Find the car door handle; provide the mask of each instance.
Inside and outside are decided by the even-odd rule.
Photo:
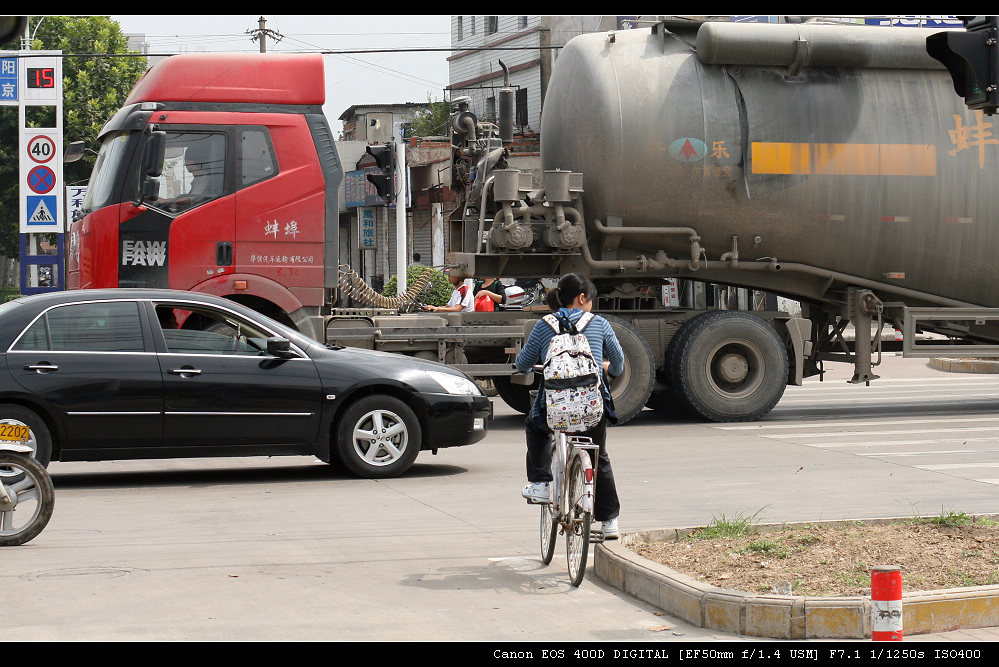
[[[32,370],[39,374],[42,374],[55,371],[59,368],[57,365],[48,364],[44,363],[38,364],[24,365],[24,370]]]
[[[200,375],[202,372],[202,370],[189,367],[181,368],[173,369],[169,370],[169,373],[177,375],[185,376],[192,375]]]

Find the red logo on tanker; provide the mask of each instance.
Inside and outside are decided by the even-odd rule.
[[[670,146],[669,151],[672,157],[682,162],[693,162],[702,160],[707,155],[707,145],[701,140],[696,138],[686,137],[682,137],[672,142]]]

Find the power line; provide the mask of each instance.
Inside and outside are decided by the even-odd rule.
[[[544,46],[536,45],[534,46],[512,47],[495,46],[459,48],[443,47],[408,47],[377,49],[356,49],[328,50],[320,49],[308,51],[301,51],[281,52],[290,54],[297,53],[316,53],[324,55],[358,55],[382,53],[413,53],[487,51],[523,51],[554,50],[563,48],[563,45],[554,45]],[[110,58],[119,57],[168,57],[181,54],[177,52],[153,53],[140,53],[136,52],[124,54],[102,53],[84,53],[64,54],[60,57],[106,57]],[[42,57],[41,55],[35,56],[25,54],[19,58]]]

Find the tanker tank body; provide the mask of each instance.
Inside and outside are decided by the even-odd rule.
[[[654,262],[656,250],[678,259],[691,259],[691,235],[699,236],[696,262],[670,263],[670,273],[768,290],[804,299],[842,301],[836,291],[844,285],[871,286],[908,303],[999,305],[999,225],[999,199],[993,186],[999,158],[999,133],[954,95],[947,70],[925,53],[925,32],[873,26],[703,23],[695,35],[658,28],[584,35],[571,40],[558,56],[545,101],[541,137],[544,169],[570,169],[583,174],[582,201],[594,275],[621,275],[617,260],[629,260],[627,273],[641,272],[640,254]],[[607,225],[629,228],[609,252],[605,240],[616,234]],[[737,263],[720,261],[736,251]]]
[[[945,70],[925,52],[925,31],[861,26],[798,24],[775,25],[663,21],[652,28],[583,35],[572,39],[558,54],[545,97],[540,134],[545,191],[533,191],[506,168],[492,172],[493,220],[481,205],[462,221],[466,243],[451,259],[475,275],[554,276],[578,269],[593,278],[601,292],[598,308],[609,316],[628,357],[624,379],[611,389],[618,412],[632,416],[646,404],[671,410],[675,404],[712,421],[756,420],[770,412],[788,385],[822,372],[824,362],[853,363],[855,384],[870,383],[881,352],[881,326],[889,321],[902,331],[905,356],[999,356],[999,265],[992,259],[999,247],[999,200],[992,185],[999,165],[999,134],[982,114],[965,109]],[[762,290],[801,301],[801,318],[774,312],[702,311],[636,302],[668,276]],[[942,333],[944,340],[923,345],[916,333]],[[852,323],[856,340],[843,336]]]

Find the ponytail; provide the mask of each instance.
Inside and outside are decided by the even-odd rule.
[[[561,306],[559,302],[559,296],[560,292],[557,286],[549,290],[546,296],[546,302],[550,310],[554,312],[558,311]]]
[[[570,273],[563,276],[556,287],[548,291],[547,304],[552,311],[556,311],[562,307],[570,307],[581,294],[587,300],[594,300],[597,295],[597,289],[594,283],[586,277],[578,273]]]

